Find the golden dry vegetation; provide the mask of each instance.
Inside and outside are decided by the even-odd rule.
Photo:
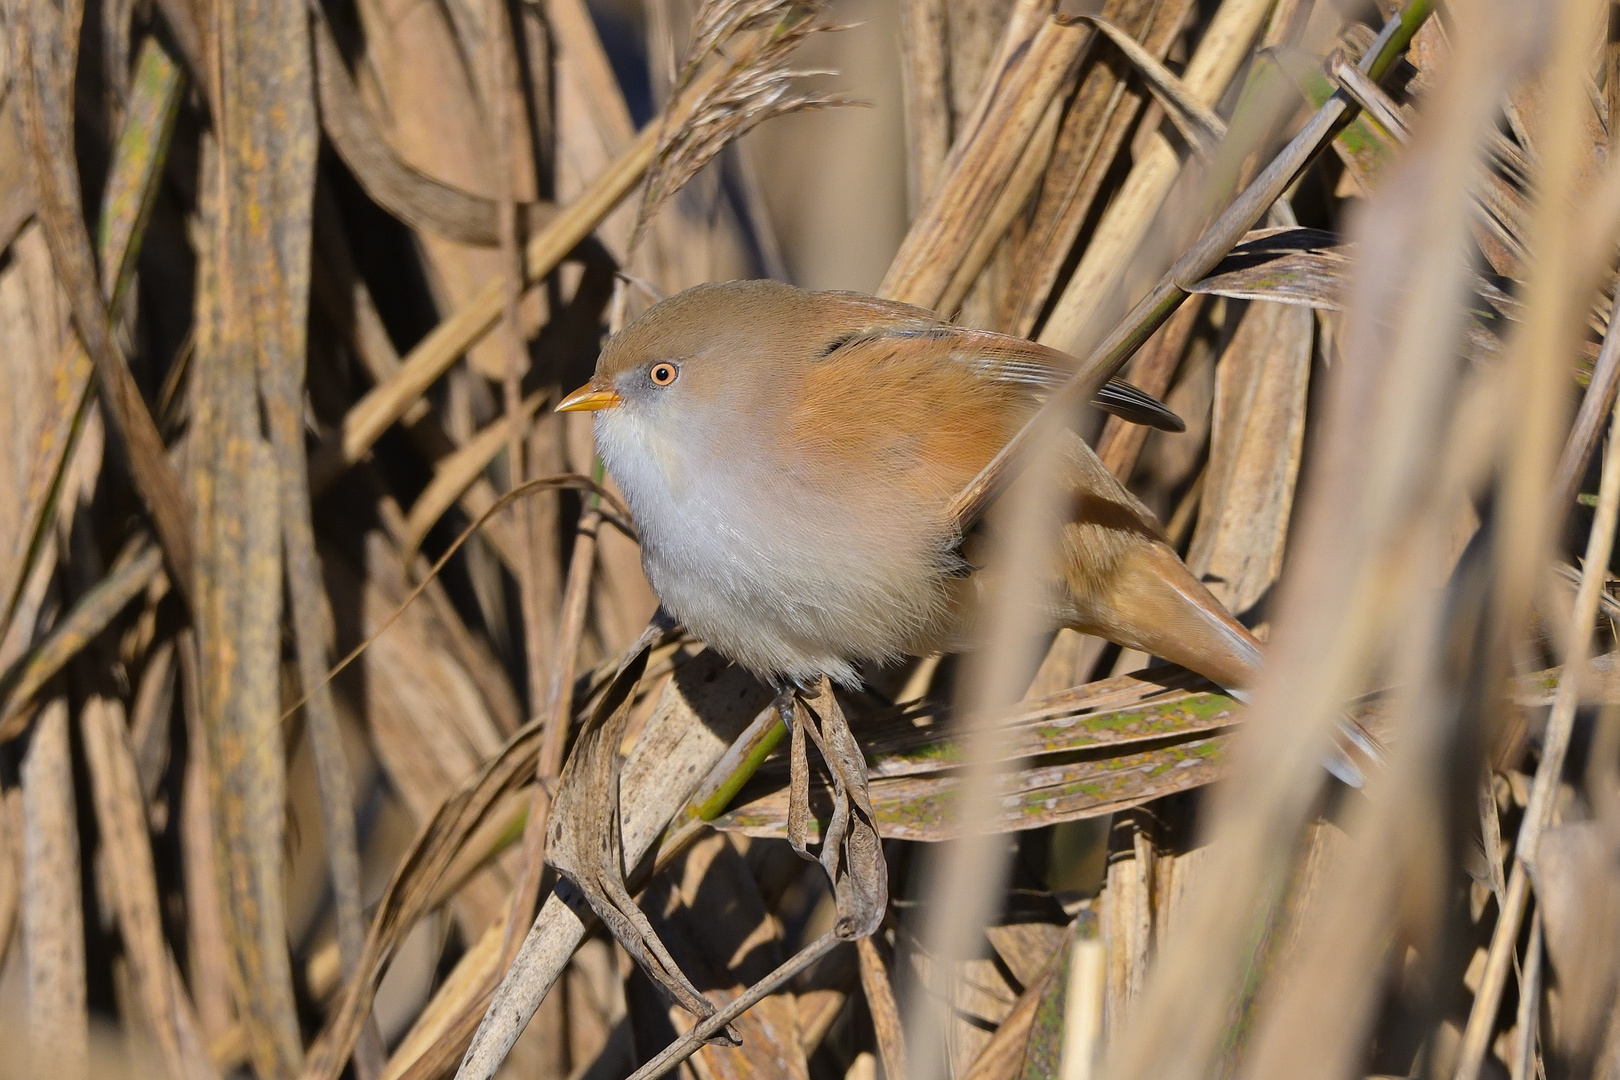
[[[1620,339],[1611,322],[1620,221],[1620,22],[1598,0],[834,0],[312,0],[5,0],[0,57],[0,1076],[618,1080],[675,1068],[695,1079],[1340,1077],[1620,1077],[1620,722],[1610,570],[1620,491]],[[1265,680],[1245,701],[1143,655],[1067,631],[1039,642],[993,629],[975,652],[877,670],[843,703],[865,755],[892,896],[878,935],[840,941],[822,868],[789,850],[788,771],[768,691],[684,634],[662,633],[619,671],[655,607],[629,522],[593,455],[589,418],[549,408],[590,373],[602,335],[659,297],[707,280],[766,276],[875,292],[1074,355],[1074,382],[1050,404],[1156,514],[1194,572],[1269,645]],[[577,838],[614,832],[613,878],[711,1003],[743,1005],[733,1048],[665,998],[554,866],[582,867]],[[1167,435],[1066,408],[1116,373],[1171,403],[1189,430]],[[1380,741],[1353,787],[1323,769],[1348,714]],[[1007,479],[991,474],[953,504],[970,526]],[[1018,625],[1013,587],[987,627]]]

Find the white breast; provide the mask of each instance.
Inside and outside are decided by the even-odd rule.
[[[651,583],[667,610],[716,650],[768,681],[810,682],[823,673],[845,685],[858,685],[855,663],[936,649],[951,632],[950,583],[943,570],[951,558],[904,524],[902,506],[862,507],[851,502],[851,492],[829,493],[765,471],[750,448],[723,454],[702,438],[683,438],[678,450],[627,408],[597,413],[597,448],[626,497],[641,535],[643,563]],[[701,426],[702,414],[694,412],[689,419]]]

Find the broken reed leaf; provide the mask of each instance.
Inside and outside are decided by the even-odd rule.
[[[107,418],[123,440],[130,473],[152,519],[178,592],[191,600],[194,571],[191,511],[150,414],[114,336],[100,289],[84,217],[72,137],[72,87],[77,58],[75,42],[67,42],[61,13],[50,0],[32,0],[20,22],[17,89],[22,98],[25,136],[35,171],[39,210],[56,268],[72,309],[74,324],[94,365]]]
[[[323,10],[317,6],[312,22],[315,68],[322,129],[363,188],[377,204],[410,226],[451,240],[487,247],[498,246],[497,202],[428,176],[396,154],[376,126],[349,73]],[[517,209],[523,235],[538,232],[556,216],[557,208],[549,202],[519,202]]]
[[[618,786],[618,815],[624,865],[641,868],[672,817],[686,806],[701,781],[772,697],[751,677],[706,650],[680,664],[664,688],[654,710],[620,772]],[[477,1031],[456,1075],[463,1080],[490,1080],[584,935],[583,898],[570,886],[566,902],[556,891],[543,905]],[[565,787],[553,809],[548,852],[563,850],[555,841],[559,829],[570,828],[570,812],[561,809]]]

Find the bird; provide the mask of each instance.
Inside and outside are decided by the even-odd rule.
[[[984,537],[962,535],[945,508],[1073,372],[1069,356],[1023,339],[949,323],[930,310],[859,293],[807,290],[776,281],[743,280],[697,285],[657,303],[605,342],[591,380],[557,404],[558,411],[592,411],[596,449],[636,520],[645,572],[664,609],[713,649],[778,690],[811,687],[822,676],[845,688],[859,687],[863,666],[966,648],[995,578],[980,568]],[[1234,690],[1253,685],[1261,665],[1261,646],[1179,559],[1151,512],[1112,475],[1078,436],[1067,432],[1057,457],[1059,554],[1045,581],[1041,632],[1066,626],[1171,661]],[[1094,404],[1129,419],[1175,430],[1181,423],[1152,398],[1116,380]]]

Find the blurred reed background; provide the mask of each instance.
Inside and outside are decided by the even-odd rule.
[[[1066,631],[1032,651],[1023,633],[878,672],[845,704],[867,756],[894,897],[881,934],[822,955],[743,1014],[740,1047],[705,1045],[676,1067],[696,1080],[1246,1076],[1620,1077],[1620,701],[1611,590],[1620,442],[1610,437],[1620,354],[1611,319],[1620,210],[1616,13],[1595,0],[1128,0],[1058,5],[1052,0],[441,0],[4,0],[0,96],[0,1076],[622,1079],[693,1027],[543,870],[546,821],[565,756],[654,607],[628,523],[594,493],[589,419],[549,407],[588,376],[608,322],[698,281],[756,276],[876,292],[1069,351],[1084,384],[1118,371],[1187,419],[1178,435],[1071,417],[1222,600],[1269,643],[1267,679],[1246,703],[1148,657]],[[786,761],[750,753],[771,724],[768,692],[687,637],[661,640],[636,688],[620,791],[623,845],[641,907],[685,971],[715,1002],[735,999],[832,925],[822,871],[788,849]],[[1380,740],[1356,790],[1322,768],[1349,717]],[[372,645],[327,685],[327,669],[374,634]],[[994,626],[1025,617],[1013,587]]]

